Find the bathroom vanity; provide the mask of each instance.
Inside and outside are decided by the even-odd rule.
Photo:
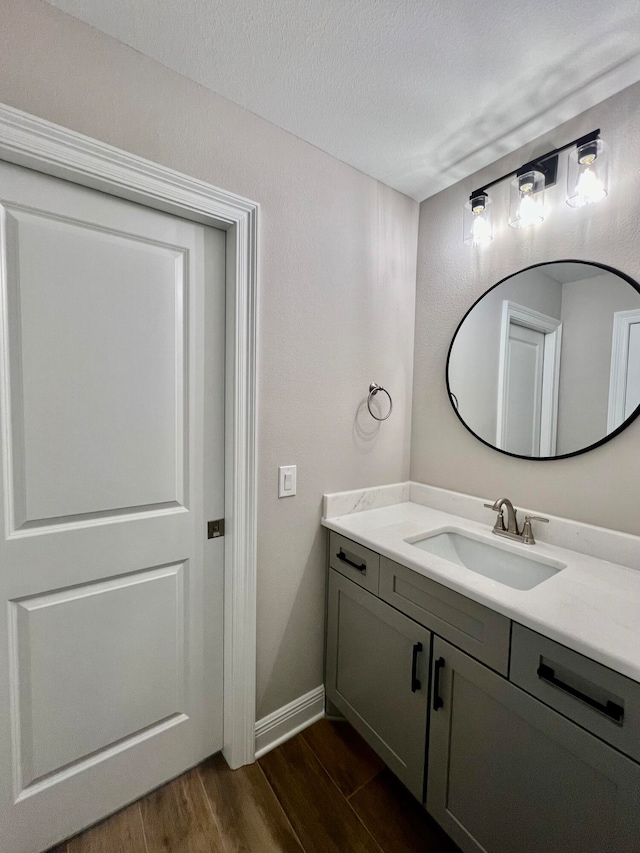
[[[477,523],[481,500],[460,496],[470,518],[417,503],[407,495],[400,503],[332,516],[326,509],[323,523],[329,530],[326,695],[464,851],[500,853],[639,853],[640,841],[640,571],[544,542],[529,546],[491,538],[492,517]],[[448,550],[457,539],[470,545],[470,557]],[[512,578],[499,574],[520,559],[524,563]],[[498,567],[498,580],[492,577],[492,554]],[[562,520],[566,532],[572,523]]]

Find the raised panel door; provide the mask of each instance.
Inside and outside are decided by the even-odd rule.
[[[22,168],[0,164],[1,266],[0,424],[2,463],[0,565],[0,815],[3,853],[41,850],[92,823],[186,769],[222,746],[222,540],[206,541],[205,512],[223,516],[224,235],[220,232]]]

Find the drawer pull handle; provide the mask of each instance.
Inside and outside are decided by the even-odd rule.
[[[336,556],[342,562],[363,573],[366,574],[366,563],[359,565],[351,561],[345,554],[341,548],[339,552]]]
[[[417,677],[416,673],[417,669],[417,659],[418,655],[423,649],[422,643],[418,642],[413,645],[411,678],[411,691],[414,693],[421,689],[421,682]]]
[[[621,723],[624,716],[624,708],[620,705],[610,700],[605,704],[598,701],[568,684],[557,677],[553,668],[545,664],[541,663],[537,671],[538,677],[543,680],[585,703],[596,710],[604,714],[616,722]]]
[[[445,666],[445,661],[442,656],[435,661],[434,673],[433,696],[433,710],[437,711],[444,706],[443,700],[439,694],[440,680],[440,672]]]

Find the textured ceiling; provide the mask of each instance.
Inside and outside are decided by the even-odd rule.
[[[536,0],[484,0],[213,0],[47,0],[54,5],[344,161],[420,201],[640,79],[640,0]]]

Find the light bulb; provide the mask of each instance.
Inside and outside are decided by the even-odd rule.
[[[509,215],[509,225],[514,228],[523,229],[544,221],[544,200],[545,178],[544,174],[536,169],[516,174],[515,180],[511,181]]]
[[[518,211],[518,223],[521,228],[527,227],[542,222],[544,218],[544,209],[541,203],[535,200],[530,193],[524,193],[521,198]]]
[[[592,203],[598,202],[604,199],[607,195],[606,191],[602,182],[591,167],[591,164],[587,164],[585,168],[583,169],[577,182],[574,201],[574,207],[580,207]]]
[[[471,195],[469,201],[464,205],[463,236],[464,243],[472,247],[477,247],[488,243],[493,239],[491,209],[490,211],[491,201],[484,191],[478,191]]]
[[[596,138],[590,140],[571,151],[568,158],[567,179],[567,204],[573,207],[581,207],[599,202],[607,197],[608,175],[608,168],[607,145],[602,139]]]
[[[492,240],[491,226],[481,211],[475,214],[474,215],[471,231],[471,244],[474,246],[484,245]]]

